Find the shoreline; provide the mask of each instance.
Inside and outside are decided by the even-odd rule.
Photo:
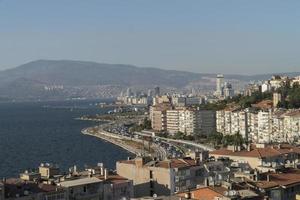
[[[100,139],[110,143],[123,149],[127,151],[132,154],[136,155],[137,156],[142,154],[142,150],[140,149],[135,148],[129,145],[124,143],[124,138],[119,137],[119,136],[112,134],[109,133],[103,130],[98,130],[97,133],[93,133],[90,131],[89,130],[91,127],[83,129],[81,131],[82,134],[92,136]]]

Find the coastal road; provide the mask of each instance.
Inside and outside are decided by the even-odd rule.
[[[149,148],[149,142],[147,141],[142,141],[144,140],[129,137],[113,133],[103,130],[103,129],[100,124],[100,126],[93,127],[98,130],[95,132],[90,129],[92,128],[87,128],[82,130],[82,134],[89,135],[97,137],[107,141],[123,148],[134,154],[138,155],[142,155],[150,152],[147,152],[147,145]],[[150,147],[153,151],[153,153],[150,153],[152,157],[155,157],[160,159],[161,160],[165,160],[167,157],[167,153],[164,148],[154,143],[150,143]],[[131,140],[137,142],[141,144],[144,144],[144,150],[142,149],[138,149],[128,145],[122,141],[126,141],[127,140]]]
[[[142,136],[146,136],[149,137],[149,136],[153,138],[157,138],[164,141],[171,142],[179,143],[191,146],[197,148],[202,149],[207,151],[211,151],[215,150],[215,149],[207,145],[195,143],[195,142],[184,140],[179,140],[167,138],[156,136],[151,135],[146,133],[139,132],[135,132],[135,134]]]

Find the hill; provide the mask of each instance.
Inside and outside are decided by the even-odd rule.
[[[39,99],[45,100],[52,99],[59,99],[83,97],[89,98],[110,97],[115,96],[128,87],[144,88],[152,88],[157,85],[167,88],[180,89],[192,87],[196,87],[205,90],[210,90],[214,88],[214,80],[215,74],[204,74],[172,70],[166,70],[155,68],[142,68],[131,65],[115,64],[109,64],[92,62],[63,60],[37,60],[12,69],[0,71],[0,99],[34,100]],[[272,75],[257,75],[253,76],[235,75],[226,75],[226,79],[234,80],[237,84],[251,80],[259,80],[268,78]],[[300,73],[293,73],[293,75],[299,75]]]

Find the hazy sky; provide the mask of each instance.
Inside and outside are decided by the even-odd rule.
[[[272,72],[300,71],[300,0],[153,0],[0,0],[0,69],[10,68],[37,59],[63,59],[84,60],[111,63],[133,64],[140,66],[184,70],[199,72],[210,72],[254,74]]]

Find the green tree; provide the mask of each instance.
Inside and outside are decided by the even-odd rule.
[[[178,132],[174,134],[173,138],[176,139],[183,139],[184,137],[184,133],[183,133],[179,131]]]
[[[218,146],[218,145],[222,144],[223,136],[223,134],[218,132],[213,132],[215,133],[210,134],[208,137],[209,142],[213,144],[214,146]]]

